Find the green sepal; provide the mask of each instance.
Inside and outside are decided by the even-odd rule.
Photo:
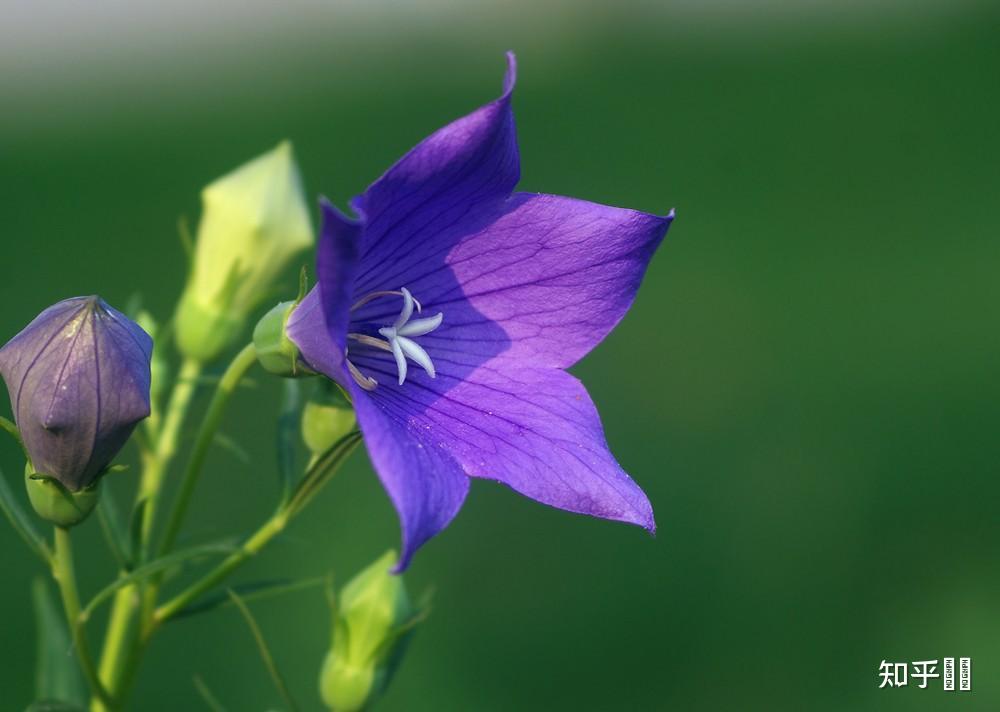
[[[282,302],[266,313],[255,326],[253,333],[253,341],[259,362],[264,369],[275,375],[292,378],[317,375],[313,371],[302,364],[299,358],[299,349],[287,334],[287,323],[297,304],[296,302]]]
[[[90,486],[76,492],[72,492],[56,479],[42,473],[35,472],[29,462],[25,467],[24,479],[29,500],[36,513],[43,519],[60,527],[69,528],[85,520],[96,506],[100,492],[101,477],[97,478]]]

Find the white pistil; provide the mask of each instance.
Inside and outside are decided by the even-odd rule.
[[[436,371],[429,355],[414,339],[432,332],[440,326],[443,320],[443,314],[439,313],[433,317],[410,320],[415,306],[418,313],[422,312],[422,306],[405,287],[397,291],[381,291],[367,295],[353,305],[351,311],[355,310],[375,299],[384,296],[400,296],[404,299],[401,311],[394,324],[379,329],[379,333],[385,340],[359,333],[348,333],[348,339],[363,345],[392,353],[396,361],[399,385],[404,384],[407,373],[407,357],[423,368],[432,379],[436,376]],[[377,385],[375,379],[364,375],[347,359],[348,369],[357,383],[366,390],[373,390]]]

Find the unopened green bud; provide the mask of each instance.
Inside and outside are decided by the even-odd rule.
[[[208,185],[202,192],[203,211],[198,230],[191,273],[176,315],[176,335],[178,347],[185,356],[204,362],[216,358],[238,338],[251,311],[274,290],[276,280],[296,255],[313,244],[313,235],[299,175],[290,144],[284,141],[274,149]]]
[[[400,660],[409,637],[421,614],[411,605],[401,576],[389,572],[396,562],[396,554],[391,550],[359,574],[343,588],[335,615],[332,646],[324,661],[320,677],[320,690],[323,701],[334,712],[355,712],[363,709],[385,690]]]
[[[294,377],[315,375],[313,371],[304,366],[299,359],[299,349],[286,334],[286,324],[297,303],[291,301],[280,303],[266,314],[257,324],[253,333],[253,341],[259,362],[263,368],[271,373],[286,377]]]
[[[356,416],[350,403],[336,384],[325,380],[320,383],[316,393],[310,398],[303,409],[301,428],[303,439],[310,452],[317,457],[325,453],[342,438],[356,428]]]
[[[87,487],[76,492],[71,492],[56,479],[36,473],[29,463],[25,468],[25,484],[29,500],[36,513],[46,521],[65,528],[71,527],[85,520],[97,504],[99,496],[100,478]]]

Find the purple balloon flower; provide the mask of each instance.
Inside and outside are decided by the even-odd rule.
[[[153,341],[140,327],[97,296],[66,299],[48,308],[0,350],[0,374],[7,385],[14,416],[35,472],[50,476],[74,493],[89,486],[105,470],[129,438],[136,424],[150,414],[150,361]]]
[[[463,504],[471,477],[496,480],[535,500],[565,510],[655,528],[651,504],[610,453],[596,409],[580,381],[564,371],[584,356],[612,330],[629,308],[651,258],[673,219],[673,213],[663,217],[552,195],[512,192],[519,178],[519,160],[511,102],[516,64],[511,54],[502,96],[421,141],[351,204],[359,219],[349,219],[324,200],[322,236],[317,258],[318,284],[290,317],[287,331],[309,366],[335,380],[351,395],[370,458],[401,519],[403,543],[399,569],[405,568],[416,549],[448,525]]]

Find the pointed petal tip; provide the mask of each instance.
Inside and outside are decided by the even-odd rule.
[[[326,227],[329,221],[334,224],[344,225],[354,227],[361,226],[364,221],[349,216],[342,211],[325,196],[320,196],[318,200],[321,213],[323,220],[323,226]]]
[[[649,514],[648,520],[644,523],[640,525],[650,534],[650,536],[655,538],[657,533],[657,525],[653,516],[652,511]]]
[[[510,97],[516,84],[517,70],[517,62],[515,53],[512,51],[506,51],[507,68],[503,85],[503,94],[500,99],[506,99]]]

